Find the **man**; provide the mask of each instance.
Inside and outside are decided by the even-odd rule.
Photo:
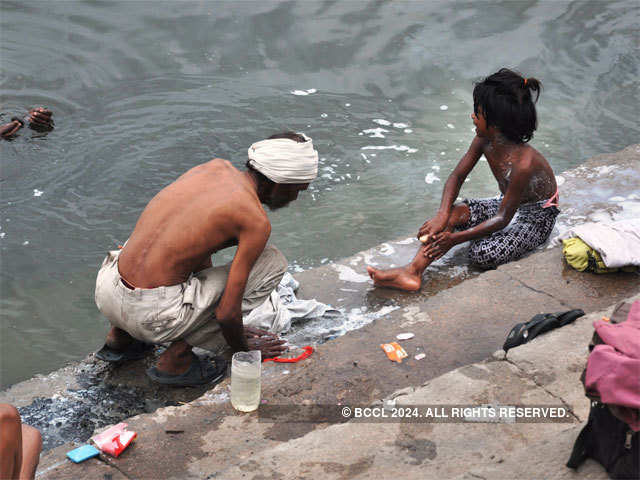
[[[42,449],[42,440],[40,432],[36,429],[30,426],[22,424],[20,415],[16,408],[8,404],[0,404],[0,479],[31,479],[35,478],[36,469],[39,462],[39,456]]]
[[[9,139],[15,135],[20,129],[24,127],[25,121],[29,122],[29,126],[34,130],[42,132],[53,130],[54,126],[52,116],[52,112],[42,107],[38,107],[30,110],[24,120],[17,117],[13,117],[10,122],[0,126],[0,138]]]
[[[261,350],[263,358],[276,356],[286,350],[283,341],[264,331],[243,327],[242,315],[263,303],[278,284],[287,267],[286,259],[276,248],[266,245],[272,228],[261,203],[274,210],[286,206],[317,176],[318,155],[309,137],[287,131],[256,143],[249,148],[248,170],[240,172],[230,162],[219,159],[194,167],[161,191],[151,200],[141,215],[131,236],[121,251],[113,251],[108,254],[98,274],[95,294],[97,306],[112,324],[105,346],[96,356],[108,361],[119,361],[143,357],[149,348],[148,344],[172,343],[147,373],[156,382],[179,386],[206,384],[223,377],[220,366],[202,361],[191,350],[195,346],[211,350],[219,344],[220,334],[233,351]],[[238,248],[231,265],[212,267],[211,255],[235,244]]]

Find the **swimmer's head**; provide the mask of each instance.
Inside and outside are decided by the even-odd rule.
[[[502,68],[475,85],[473,92],[474,106],[474,113],[483,115],[487,127],[495,126],[507,140],[516,143],[526,143],[533,137],[533,133],[537,127],[537,117],[535,103],[538,99],[542,85],[537,79],[524,77],[518,73],[506,68]],[[532,92],[536,92],[535,101]]]

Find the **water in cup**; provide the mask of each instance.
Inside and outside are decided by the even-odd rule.
[[[257,350],[246,352],[238,352],[234,354],[232,358],[231,377],[231,404],[237,410],[244,412],[253,411],[259,407],[261,388],[261,352]]]

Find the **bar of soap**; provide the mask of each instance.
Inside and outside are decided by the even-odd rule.
[[[399,340],[407,340],[412,338],[415,336],[414,333],[400,333],[402,334],[398,334],[396,338]]]
[[[419,241],[424,244],[425,243],[426,243],[429,238],[429,235],[424,235],[420,237],[419,236]]]

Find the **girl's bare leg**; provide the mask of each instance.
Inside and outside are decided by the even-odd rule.
[[[419,249],[412,262],[403,267],[384,270],[374,268],[368,265],[367,270],[370,276],[373,280],[375,286],[394,288],[409,291],[416,291],[420,289],[422,280],[422,275],[427,266],[434,260],[424,256],[423,251],[425,247],[423,244]],[[455,228],[468,222],[470,213],[467,204],[457,204],[453,207],[446,230],[451,232]]]

